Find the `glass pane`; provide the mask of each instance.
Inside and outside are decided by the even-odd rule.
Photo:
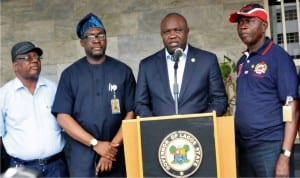
[[[286,39],[287,45],[287,49],[286,49],[291,56],[295,59],[300,59],[300,48],[298,22],[299,24],[300,19],[297,19],[297,9],[296,0],[284,0],[284,13],[285,18],[283,20],[282,18],[283,14],[281,12],[281,7],[280,0],[268,0],[269,4],[270,26],[271,36],[274,42],[278,44],[284,48],[284,42],[283,25],[285,22]]]

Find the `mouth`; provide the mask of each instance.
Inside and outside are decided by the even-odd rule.
[[[101,50],[103,48],[99,47],[94,47],[91,49],[96,50]]]
[[[179,43],[177,42],[170,42],[169,45],[170,47],[175,49],[179,47]]]
[[[98,52],[102,52],[103,50],[103,48],[99,47],[95,47],[91,49],[93,50],[91,51]]]
[[[39,70],[41,68],[38,66],[31,66],[30,69],[33,70]]]
[[[239,36],[245,38],[245,37],[249,37],[249,34],[247,33],[240,33]]]
[[[103,51],[103,49],[101,48],[95,48],[91,51],[94,53],[102,53]]]

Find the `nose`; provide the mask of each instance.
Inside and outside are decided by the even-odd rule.
[[[101,41],[99,38],[96,38],[92,41],[95,43],[97,43]]]
[[[177,33],[174,31],[170,31],[170,33],[168,37],[170,39],[176,38],[177,37]]]

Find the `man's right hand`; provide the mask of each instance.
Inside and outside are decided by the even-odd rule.
[[[100,173],[98,172],[102,172],[107,171],[107,172],[111,171],[112,165],[113,164],[112,161],[104,157],[101,157],[97,164],[96,169],[96,173],[95,171],[96,176]]]
[[[109,160],[114,161],[116,161],[116,157],[115,159],[118,149],[116,148],[120,145],[116,144],[112,144],[111,142],[105,141],[98,141],[98,142],[94,147],[93,149],[102,157],[104,157]]]

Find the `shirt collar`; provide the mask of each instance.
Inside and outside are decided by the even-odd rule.
[[[266,55],[268,53],[271,48],[273,44],[273,42],[270,38],[266,37],[266,40],[262,46],[255,52],[253,52],[262,56]],[[244,55],[247,55],[248,52],[248,56],[250,55],[248,51],[248,49],[242,52]]]
[[[25,87],[19,78],[16,77],[14,80],[14,90],[17,91],[17,90],[25,88]],[[47,84],[44,78],[39,76],[38,81],[36,87],[37,88],[41,87],[42,86],[46,86]]]

